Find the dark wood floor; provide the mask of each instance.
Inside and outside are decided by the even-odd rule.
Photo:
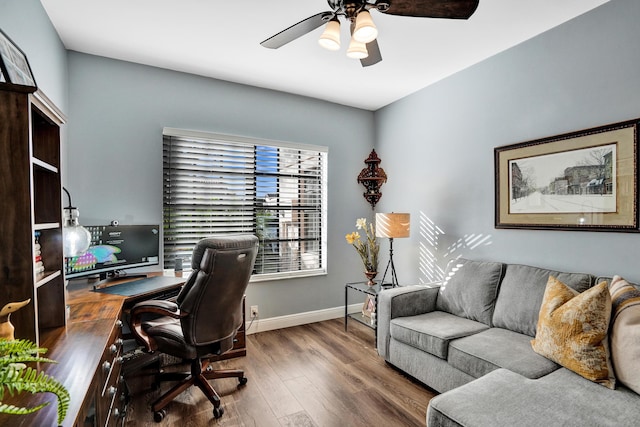
[[[435,394],[387,365],[375,352],[373,330],[354,322],[349,322],[349,332],[345,333],[342,318],[295,327],[253,334],[247,337],[247,356],[218,363],[220,367],[244,369],[249,383],[237,389],[237,379],[224,379],[211,381],[221,396],[224,414],[218,421],[213,418],[211,405],[197,387],[185,392],[167,407],[167,417],[160,423],[155,423],[149,408],[150,402],[161,392],[150,390],[148,376],[131,382],[133,397],[127,413],[125,427],[152,426],[178,426],[184,427],[209,425],[232,426],[287,427],[356,426],[368,427],[387,426],[424,426],[427,403]],[[161,387],[162,392],[168,389],[168,384]]]

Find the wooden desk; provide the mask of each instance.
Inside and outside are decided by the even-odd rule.
[[[92,292],[89,285],[78,287],[74,285],[69,289],[67,301],[69,311],[66,326],[49,330],[41,335],[41,347],[49,348],[45,356],[57,361],[57,364],[41,364],[39,368],[65,385],[71,396],[70,406],[62,426],[84,427],[89,426],[112,426],[121,425],[124,419],[120,409],[119,416],[109,411],[114,406],[121,408],[119,400],[123,395],[119,375],[120,368],[117,358],[121,355],[122,345],[116,341],[121,335],[121,315],[124,308],[137,298],[110,294]],[[57,401],[54,395],[47,393],[32,394],[24,392],[17,398],[11,399],[6,392],[3,403],[33,406],[43,402],[52,402],[48,406],[30,415],[16,415],[0,414],[0,426],[55,426],[57,417],[56,412]],[[104,362],[109,362],[112,369],[104,369]],[[87,419],[94,421],[87,423]]]

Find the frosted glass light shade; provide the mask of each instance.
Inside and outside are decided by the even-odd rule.
[[[355,40],[365,44],[375,40],[378,34],[378,31],[373,21],[369,12],[365,10],[359,13],[356,18],[355,28],[353,33],[353,37]]]
[[[65,257],[71,257],[79,255],[87,251],[91,242],[91,235],[87,229],[78,224],[79,211],[74,208],[65,208],[65,223],[63,229],[63,253]]]
[[[323,33],[322,34],[317,42],[324,48],[333,51],[340,50],[340,24],[338,20],[334,18],[328,22]]]
[[[410,213],[376,213],[376,236],[383,238],[405,238],[410,236]]]
[[[352,38],[347,51],[347,57],[355,59],[363,59],[368,57],[368,52],[364,43],[359,42],[353,38]]]

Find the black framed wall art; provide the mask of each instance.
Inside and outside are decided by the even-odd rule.
[[[36,88],[36,83],[28,61],[26,56],[22,50],[0,29],[0,83],[7,83]]]
[[[640,119],[627,121],[546,138],[494,148],[495,170],[495,228],[548,229],[638,232],[638,126]]]

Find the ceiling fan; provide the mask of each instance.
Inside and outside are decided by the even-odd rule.
[[[382,60],[381,54],[377,41],[378,32],[368,11],[375,10],[384,14],[415,17],[458,19],[468,19],[475,11],[478,6],[479,0],[327,0],[331,10],[316,14],[299,22],[267,39],[260,43],[264,47],[276,49],[312,31],[326,23],[325,29],[319,40],[320,45],[330,50],[338,50],[340,46],[340,17],[350,23],[351,40],[346,55],[360,60],[363,67],[374,65]]]

